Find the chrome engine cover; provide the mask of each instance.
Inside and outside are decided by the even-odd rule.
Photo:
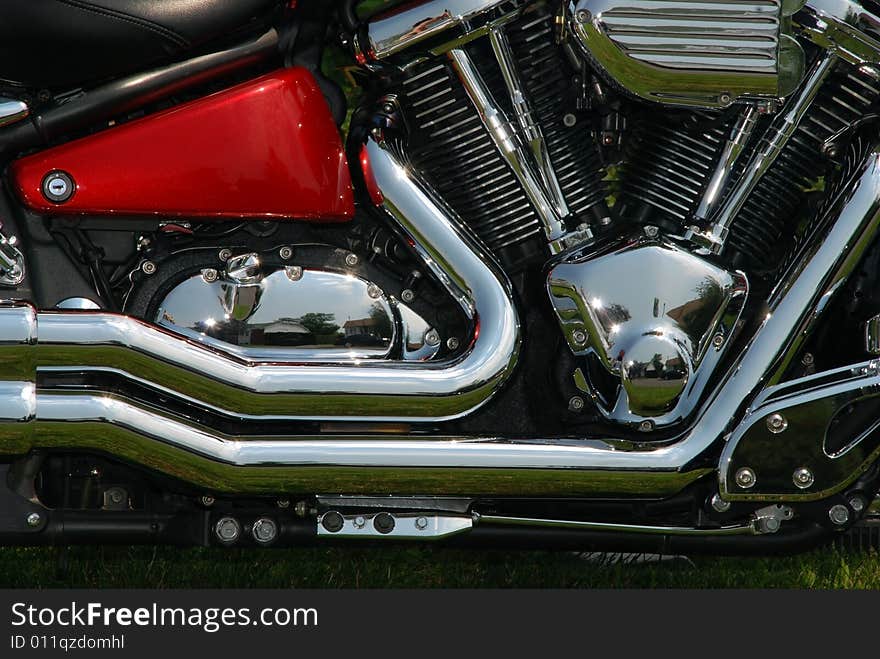
[[[548,276],[548,291],[563,332],[574,354],[588,358],[585,370],[575,374],[575,382],[591,395],[601,413],[608,419],[646,431],[678,423],[692,412],[730,342],[748,292],[748,281],[742,272],[728,272],[665,240],[641,238],[620,242],[600,252],[576,257],[553,267]]]
[[[791,15],[803,5],[803,0],[758,0],[746,3],[727,0],[704,0],[697,2],[674,0],[579,0],[574,6],[571,20],[572,30],[586,55],[622,87],[641,98],[668,104],[710,108],[726,107],[739,99],[770,99],[785,96],[796,88],[804,73],[804,52],[791,33]]]
[[[433,358],[439,350],[439,335],[416,313],[404,304],[388,296],[376,285],[352,274],[297,266],[267,268],[261,264],[257,254],[246,254],[229,259],[224,272],[208,269],[179,283],[167,294],[157,312],[153,322],[177,333],[248,360],[315,362],[356,362],[362,360],[390,359],[399,354],[406,360],[424,360]]]

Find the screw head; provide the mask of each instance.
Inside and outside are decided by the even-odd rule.
[[[142,263],[141,268],[142,272],[147,275],[152,275],[157,271],[157,267],[155,263],[151,261],[146,261]]]
[[[382,290],[378,285],[374,284],[369,284],[367,292],[369,297],[373,299],[377,299],[382,296]]]
[[[42,521],[42,516],[38,512],[33,512],[28,514],[26,520],[28,526],[32,528],[38,527]]]
[[[290,507],[290,500],[286,498],[281,498],[276,501],[277,508],[286,509]]]
[[[722,499],[720,495],[716,493],[711,497],[710,502],[711,507],[717,512],[723,513],[728,511],[731,507],[731,503]]]
[[[575,114],[571,113],[566,113],[563,117],[563,123],[565,127],[571,128],[575,126],[577,122],[577,118]]]
[[[719,101],[723,104],[727,104],[731,102],[731,98],[730,94],[726,93],[723,93],[719,95]]]
[[[283,260],[287,260],[291,258],[293,254],[293,250],[290,246],[285,246],[280,248],[279,253],[279,257]]]
[[[447,341],[447,348],[454,351],[460,346],[460,342],[458,338],[454,337],[450,337]]]
[[[221,262],[225,262],[229,260],[232,255],[232,251],[227,248],[219,250],[218,257]]]
[[[241,532],[241,527],[239,522],[235,518],[229,517],[222,517],[215,525],[215,534],[218,540],[225,544],[231,544],[236,542],[240,536]]]
[[[748,489],[752,487],[756,484],[756,476],[754,471],[746,466],[738,470],[735,475],[735,481],[738,486],[744,489]]]
[[[274,520],[267,518],[259,518],[254,523],[252,527],[252,534],[255,541],[261,544],[268,544],[274,541],[278,533],[278,528]]]
[[[713,336],[712,343],[713,347],[718,348],[723,346],[725,340],[724,335],[719,333]]]
[[[656,238],[659,234],[659,227],[652,225],[646,225],[644,228],[644,234],[649,238]]]
[[[215,502],[215,498],[209,495],[205,495],[200,498],[200,502],[203,506],[208,507],[213,506]]]
[[[865,499],[859,495],[853,495],[848,498],[848,502],[853,511],[857,513],[861,513],[865,507]]]
[[[404,289],[401,293],[401,298],[404,302],[411,303],[415,298],[415,293],[410,289]]]
[[[302,279],[304,272],[302,266],[285,266],[284,270],[286,275],[290,281],[298,281]]]
[[[794,471],[792,478],[794,485],[800,489],[806,489],[812,486],[814,482],[814,475],[807,467],[801,467]]]
[[[787,419],[781,414],[777,413],[774,413],[766,418],[766,425],[769,431],[774,434],[779,434],[783,432],[787,429],[788,425]]]
[[[646,419],[639,423],[638,428],[639,431],[645,433],[652,432],[655,426],[653,421]]]
[[[349,267],[353,267],[357,265],[359,261],[359,259],[357,255],[353,253],[348,253],[345,258],[345,262]]]
[[[581,412],[585,406],[585,402],[583,398],[579,396],[574,396],[570,398],[568,405],[568,409],[573,412]]]
[[[441,338],[439,334],[436,329],[431,329],[426,332],[424,339],[425,343],[429,346],[434,347],[439,346],[441,342]]]
[[[849,509],[845,506],[841,504],[836,504],[830,508],[828,512],[829,518],[833,524],[840,526],[845,525],[849,520],[850,516]]]
[[[201,271],[201,275],[204,281],[208,283],[216,282],[219,278],[219,274],[217,270],[212,268],[206,268]]]
[[[805,353],[801,360],[802,365],[807,366],[813,366],[815,359],[813,353]]]
[[[586,343],[587,339],[586,333],[582,330],[576,330],[572,332],[571,338],[577,345],[582,345]]]
[[[111,488],[108,492],[108,496],[110,501],[114,504],[118,504],[122,503],[125,497],[125,492],[120,488]]]
[[[353,520],[353,524],[357,529],[361,529],[365,527],[366,521],[364,517],[362,516],[358,516]]]
[[[592,17],[591,13],[587,10],[582,10],[576,11],[575,16],[576,20],[581,23],[586,23],[590,21]]]
[[[419,530],[425,530],[428,526],[428,519],[425,517],[418,517],[415,521],[415,527]]]

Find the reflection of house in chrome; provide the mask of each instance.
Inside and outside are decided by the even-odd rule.
[[[366,318],[349,320],[344,323],[343,328],[345,337],[349,337],[357,335],[369,335],[377,338],[381,338],[377,321],[373,318]]]
[[[264,323],[242,326],[239,331],[238,345],[306,345],[314,342],[314,335],[295,318],[281,318],[269,323]]]

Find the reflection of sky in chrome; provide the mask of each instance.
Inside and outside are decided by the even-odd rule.
[[[352,276],[310,270],[306,270],[301,280],[293,282],[280,270],[266,277],[263,282],[263,291],[259,307],[254,314],[247,319],[247,324],[268,324],[283,318],[298,319],[308,313],[325,313],[334,315],[334,323],[342,327],[346,321],[369,317],[373,304],[384,302],[369,298],[366,283]],[[173,318],[175,324],[191,328],[212,327],[224,320],[225,312],[220,291],[224,283],[207,284],[199,275],[175,288],[162,306]]]

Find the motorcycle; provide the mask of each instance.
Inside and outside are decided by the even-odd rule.
[[[425,0],[417,2],[278,0],[0,1],[0,158],[3,168],[0,249],[0,544],[121,543],[276,547],[306,542],[419,540],[636,551],[736,553],[798,551],[880,520],[880,245],[880,7],[872,0],[704,0]]]

